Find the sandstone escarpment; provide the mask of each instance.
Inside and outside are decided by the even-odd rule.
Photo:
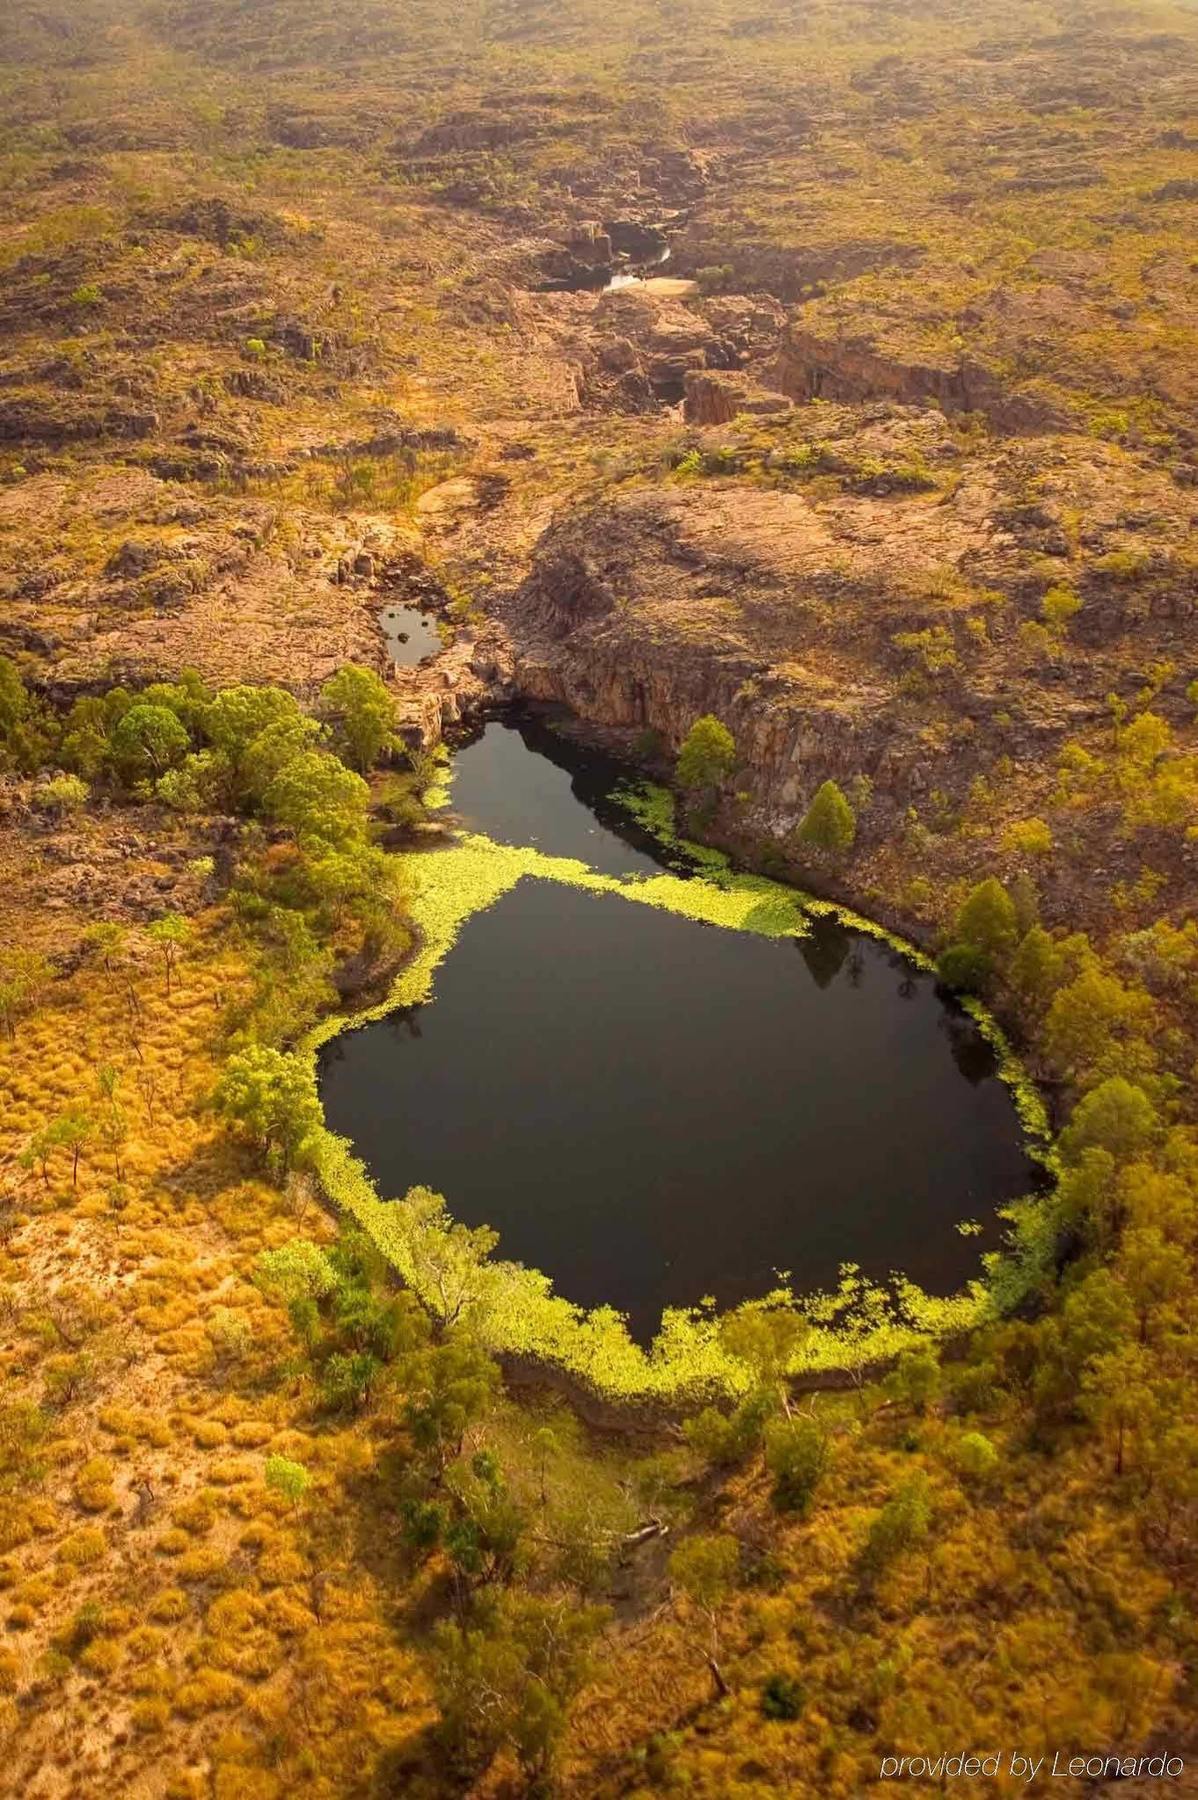
[[[714,371],[690,371],[684,377],[684,417],[690,422],[705,425],[715,425],[728,422],[743,414],[772,414],[786,411],[791,403],[785,395],[773,392],[742,376]]]
[[[701,713],[714,712],[733,728],[752,798],[783,828],[792,823],[816,771],[890,781],[896,759],[912,766],[903,786],[923,787],[928,775],[912,765],[908,723],[886,716],[887,674],[860,662],[836,622],[836,602],[870,578],[837,574],[837,537],[800,494],[744,491],[714,485],[700,494],[654,489],[556,524],[545,536],[528,579],[504,610],[516,650],[515,685],[528,697],[562,702],[586,720],[634,735],[650,731],[675,748]]]
[[[739,751],[736,784],[759,832],[786,833],[823,779],[873,783],[868,832],[892,831],[909,805],[966,806],[974,781],[1001,765],[1020,768],[1044,804],[1063,743],[1107,728],[1108,697],[1132,642],[1143,666],[1162,666],[1194,601],[1186,540],[1188,513],[1165,478],[1114,451],[1066,439],[1051,440],[1051,473],[1027,476],[1043,454],[1026,443],[967,457],[942,415],[878,406],[854,415],[828,407],[815,409],[829,437],[800,458],[823,471],[810,484],[765,486],[760,479],[797,452],[764,452],[761,434],[748,440],[755,481],[702,477],[617,492],[599,504],[561,513],[539,540],[527,575],[498,607],[514,648],[514,687],[527,697],[562,703],[590,724],[675,751],[698,715],[715,713],[733,730]],[[794,426],[772,420],[697,439],[696,454],[722,468],[735,466],[737,431],[775,431],[787,443]],[[1081,600],[1069,626],[1054,633],[1044,624],[1044,595],[1054,589]],[[1158,702],[1184,728],[1190,715],[1179,699]]]
[[[964,355],[935,361],[904,357],[875,346],[867,337],[818,335],[799,324],[790,328],[781,345],[771,378],[780,390],[795,400],[825,399],[852,403],[887,397],[906,404],[932,403],[949,412],[982,414],[994,430],[1017,435],[1059,430],[1067,426],[1068,418],[1060,407],[1032,393],[1011,390],[979,362]]]

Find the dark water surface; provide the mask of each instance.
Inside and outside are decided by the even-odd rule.
[[[324,1058],[322,1092],[330,1126],[352,1138],[386,1196],[420,1182],[446,1194],[455,1217],[500,1231],[500,1254],[545,1270],[568,1299],[626,1310],[638,1338],[650,1337],[664,1307],[712,1295],[723,1305],[766,1291],[780,1268],[804,1288],[833,1286],[845,1260],[880,1278],[897,1267],[934,1291],[950,1291],[978,1270],[979,1249],[996,1241],[995,1206],[1027,1190],[1032,1179],[1011,1100],[973,1023],[943,1001],[934,984],[876,941],[824,921],[799,942],[723,930],[621,899],[526,877],[493,908],[472,918],[435,978],[435,999],[333,1041]],[[494,725],[459,756],[453,803],[476,828],[614,873],[656,872],[651,840],[615,831],[624,815],[607,800],[619,766],[574,749],[536,725]],[[963,1238],[953,1227],[969,1217],[985,1223],[983,1237]]]

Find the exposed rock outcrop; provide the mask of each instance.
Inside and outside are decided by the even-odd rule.
[[[750,379],[734,374],[704,370],[687,372],[684,378],[684,416],[688,422],[704,425],[715,425],[728,422],[742,414],[774,414],[787,411],[792,403],[787,396],[761,387]]]
[[[1025,390],[1011,391],[981,363],[964,356],[938,362],[902,358],[858,336],[835,337],[815,334],[799,323],[792,327],[782,342],[772,374],[778,388],[795,400],[827,399],[853,402],[887,397],[904,403],[934,403],[951,412],[975,412],[984,415],[994,429],[1012,435],[1064,430],[1070,422],[1059,406]]]

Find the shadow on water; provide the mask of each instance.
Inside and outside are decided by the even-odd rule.
[[[386,1196],[420,1182],[446,1194],[456,1217],[499,1230],[501,1254],[545,1270],[568,1299],[627,1311],[635,1336],[648,1340],[664,1306],[713,1297],[723,1306],[767,1290],[782,1269],[805,1289],[832,1285],[846,1260],[881,1278],[899,1268],[933,1291],[949,1291],[978,1272],[978,1252],[998,1241],[994,1210],[1033,1183],[1012,1102],[978,1028],[924,975],[885,944],[826,919],[799,941],[731,931],[555,882],[524,879],[492,908],[471,918],[436,977],[435,999],[333,1041],[322,1062],[322,1088],[329,1124],[352,1139]],[[528,720],[493,723],[458,755],[453,800],[465,823],[498,839],[580,859],[607,873],[636,878],[661,870],[662,851],[610,798],[624,768]],[[964,1238],[954,1227],[965,1217],[984,1221],[981,1237]]]

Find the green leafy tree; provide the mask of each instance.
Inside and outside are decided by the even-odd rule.
[[[15,663],[7,656],[0,656],[0,738],[7,740],[27,718],[30,710],[30,697],[24,681]]]
[[[155,797],[173,810],[185,814],[210,813],[222,810],[231,798],[232,774],[228,761],[221,752],[205,749],[188,755],[178,766],[168,770],[155,783]]]
[[[1042,1014],[1058,988],[1076,972],[1080,956],[1088,946],[1080,934],[1065,940],[1057,940],[1040,924],[1032,924],[1022,937],[1011,958],[1007,973],[1008,985],[1021,1006],[1035,1016]]]
[[[437,1732],[443,1750],[458,1774],[467,1777],[479,1775],[502,1748],[514,1753],[528,1782],[541,1783],[548,1778],[568,1720],[571,1702],[591,1672],[596,1641],[611,1615],[604,1609],[522,1591],[497,1595],[476,1620],[468,1623],[443,1622],[434,1635],[434,1685],[440,1716]]]
[[[1126,1343],[1093,1358],[1082,1379],[1082,1407],[1087,1416],[1102,1430],[1114,1437],[1114,1472],[1117,1478],[1124,1475],[1128,1439],[1137,1434],[1149,1436],[1156,1405],[1152,1382],[1154,1370],[1151,1354],[1140,1344]]]
[[[1013,900],[1001,882],[991,877],[974,887],[958,910],[946,949],[942,952],[938,965],[941,976],[951,986],[964,989],[982,987],[1005,965],[1015,947],[1019,934],[1018,914]]]
[[[507,1585],[514,1579],[522,1560],[522,1542],[527,1524],[526,1516],[509,1489],[497,1459],[489,1451],[479,1451],[466,1463],[458,1463],[447,1470],[445,1484],[455,1503],[455,1512],[444,1531],[443,1544],[452,1562],[461,1592],[474,1592],[495,1584]]]
[[[1159,1337],[1153,1321],[1173,1303],[1182,1299],[1187,1289],[1187,1272],[1177,1245],[1169,1241],[1157,1225],[1144,1224],[1127,1231],[1121,1247],[1120,1267],[1123,1281],[1138,1317],[1140,1344],[1147,1344]]]
[[[99,958],[106,974],[111,975],[114,961],[118,959],[127,939],[126,927],[115,921],[99,921],[88,927],[82,935],[82,943],[91,955]]]
[[[685,791],[696,792],[718,788],[734,769],[736,757],[735,741],[731,732],[714,715],[705,715],[694,721],[682,745],[676,763],[676,780]]]
[[[1018,918],[1014,902],[1005,887],[996,878],[990,877],[974,887],[964,901],[957,914],[953,932],[954,939],[974,947],[994,963],[1002,962],[1015,945],[1018,931]]]
[[[368,771],[395,742],[396,709],[394,697],[376,673],[354,664],[348,664],[327,681],[320,690],[320,713],[331,725],[338,747],[347,762],[361,772]]]
[[[1034,1379],[1042,1387],[1051,1377],[1054,1344],[1062,1370],[1068,1411],[1072,1411],[1078,1381],[1097,1358],[1117,1351],[1133,1338],[1136,1322],[1133,1304],[1122,1282],[1107,1268],[1095,1268],[1066,1295],[1059,1317],[1044,1321],[1045,1349]]]
[[[155,781],[182,761],[190,749],[189,733],[174,712],[164,706],[138,702],[122,715],[112,733],[113,756],[122,779],[131,784],[143,781]]]
[[[0,1026],[8,1037],[14,1037],[18,1020],[33,1009],[50,979],[52,971],[48,960],[38,952],[14,948],[0,950]]]
[[[96,1121],[84,1107],[76,1104],[64,1110],[49,1126],[51,1144],[70,1153],[72,1161],[72,1186],[77,1186],[79,1162],[83,1148],[96,1133]]]
[[[768,1423],[780,1409],[781,1402],[776,1386],[771,1385],[757,1387],[729,1413],[710,1405],[683,1423],[682,1430],[688,1444],[706,1462],[716,1467],[733,1467],[747,1462],[761,1446]]]
[[[201,713],[201,728],[209,743],[227,754],[235,768],[249,746],[268,728],[280,726],[295,727],[306,735],[310,731],[295,695],[282,688],[266,685],[239,684],[220,689]]]
[[[444,1198],[421,1186],[410,1190],[403,1201],[405,1229],[418,1293],[445,1329],[455,1327],[483,1304],[494,1282],[489,1259],[498,1242],[498,1234],[486,1227],[470,1228],[450,1217]]]
[[[262,810],[266,795],[273,781],[294,758],[314,749],[319,728],[316,722],[301,715],[296,719],[282,718],[266,727],[239,752],[234,780],[238,804],[248,811]]]
[[[123,1181],[121,1155],[129,1136],[128,1118],[119,1098],[120,1077],[116,1068],[107,1064],[101,1066],[97,1073],[97,1090],[100,1106],[97,1128],[102,1142],[114,1159],[117,1183]]]
[[[58,731],[57,722],[48,708],[30,694],[16,665],[10,658],[0,656],[0,768],[12,767],[26,774],[33,774],[54,755]]]
[[[158,950],[163,960],[167,995],[171,993],[173,979],[181,949],[191,941],[194,935],[193,927],[182,915],[172,912],[149,924],[146,929],[146,935]]]
[[[308,1141],[320,1122],[320,1108],[309,1074],[296,1059],[269,1047],[254,1045],[230,1057],[215,1090],[214,1101],[218,1114],[236,1125],[259,1146],[269,1164],[284,1174],[303,1154]]]
[[[173,712],[190,736],[198,732],[204,715],[212,697],[200,674],[194,669],[184,669],[176,681],[152,683],[144,689],[139,697],[146,704],[164,707]]]
[[[791,1306],[767,1301],[744,1304],[721,1319],[719,1329],[720,1341],[727,1352],[750,1367],[757,1385],[772,1391],[785,1411],[789,1412],[788,1376],[796,1353],[810,1335],[811,1326],[808,1320]]]
[[[1162,1131],[1161,1119],[1150,1098],[1141,1087],[1119,1076],[1112,1076],[1093,1089],[1080,1100],[1060,1138],[1059,1148],[1062,1159],[1067,1165],[1077,1165],[1089,1149],[1103,1150],[1118,1163],[1131,1161],[1153,1145]]]
[[[1150,995],[1128,986],[1094,960],[1054,996],[1045,1018],[1043,1040],[1046,1053],[1068,1079],[1079,1082],[1097,1075],[1116,1072],[1119,1064],[1126,1075],[1132,1052],[1131,1039],[1151,1028],[1155,1010]],[[1135,1052],[1139,1066],[1152,1066],[1151,1045],[1144,1044]]]
[[[335,845],[365,834],[369,790],[365,782],[331,753],[309,749],[289,758],[271,781],[262,800],[266,816],[293,830],[300,839],[316,839]]]
[[[856,834],[856,816],[850,803],[836,782],[828,779],[820,786],[797,830],[800,841],[830,853],[843,853],[853,846]]]
[[[417,1449],[430,1461],[438,1479],[460,1454],[467,1429],[488,1409],[500,1380],[498,1366],[478,1346],[454,1335],[440,1343],[424,1345],[406,1353],[397,1366],[404,1392],[403,1417]]]
[[[279,687],[240,685],[221,689],[201,713],[200,727],[219,762],[213,766],[226,770],[228,790],[235,804],[258,803],[270,782],[290,757],[310,747],[318,728],[302,711],[294,695]]]
[[[94,781],[109,770],[112,760],[111,728],[115,722],[115,714],[105,698],[83,695],[73,703],[63,723],[59,754],[64,767],[74,771],[86,781]]]
[[[298,1299],[323,1299],[335,1289],[338,1279],[327,1252],[320,1246],[308,1239],[294,1238],[277,1248],[261,1252],[255,1264],[255,1275],[260,1288],[288,1303]]]
[[[929,1345],[900,1354],[895,1367],[886,1380],[886,1392],[922,1415],[939,1393],[941,1382],[940,1363],[933,1347]]]
[[[57,1143],[52,1124],[47,1123],[31,1136],[21,1154],[20,1160],[23,1167],[31,1169],[36,1165],[40,1170],[44,1186],[49,1187],[49,1162]]]

